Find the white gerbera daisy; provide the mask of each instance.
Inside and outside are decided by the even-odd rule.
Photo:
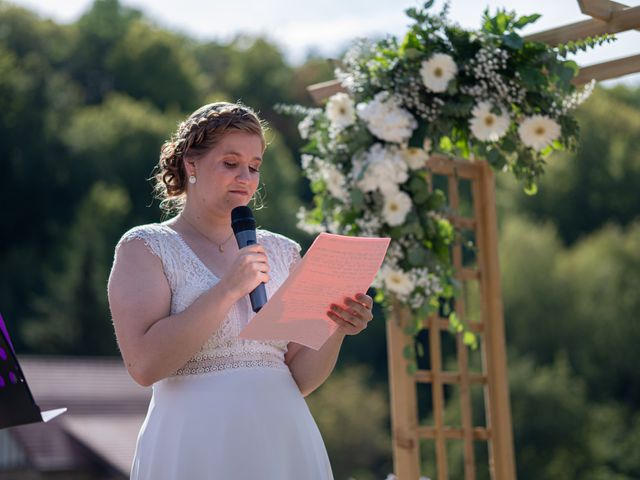
[[[560,136],[561,128],[557,122],[545,115],[534,115],[525,119],[518,128],[519,135],[523,143],[527,146],[539,151],[551,143]]]
[[[339,92],[329,98],[326,108],[326,115],[334,128],[343,129],[351,125],[355,122],[355,104],[349,95],[343,92]]]
[[[502,113],[498,115],[491,112],[492,105],[488,102],[479,102],[472,110],[473,117],[470,119],[469,123],[472,134],[481,141],[490,141],[495,142],[505,135],[510,125],[510,118],[505,112],[506,108],[501,108]]]
[[[429,157],[428,152],[423,149],[414,147],[411,147],[400,150],[400,155],[404,162],[408,165],[411,170],[417,170],[422,168],[426,166],[426,163]]]
[[[401,270],[385,266],[381,270],[381,275],[385,286],[389,291],[397,294],[402,297],[409,296],[414,289],[414,286],[409,275]]]
[[[455,62],[452,57],[446,54],[436,53],[428,60],[422,62],[420,72],[423,82],[427,89],[437,93],[446,92],[449,81],[453,79],[456,75],[458,70]]]
[[[393,226],[401,225],[404,222],[407,215],[411,209],[412,203],[410,196],[404,192],[397,189],[395,192],[385,192],[384,206],[382,212],[385,221],[388,225]]]

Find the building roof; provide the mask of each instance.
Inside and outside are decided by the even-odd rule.
[[[19,356],[20,364],[35,400],[42,410],[68,407],[67,413],[47,423],[40,423],[10,428],[10,432],[25,453],[30,464],[39,471],[68,470],[85,469],[98,464],[124,478],[128,477],[138,432],[144,419],[151,395],[151,388],[142,387],[133,381],[124,367],[121,359],[108,357],[91,357]]]

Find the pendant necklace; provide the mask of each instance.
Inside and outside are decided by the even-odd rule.
[[[205,235],[183,216],[179,217],[183,220],[200,235],[218,247],[218,251],[221,253],[224,253],[224,249],[223,246],[230,240],[233,235],[233,231],[222,243],[219,244],[211,239]]]

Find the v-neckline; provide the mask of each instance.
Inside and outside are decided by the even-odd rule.
[[[162,223],[161,225],[168,229],[175,234],[181,243],[193,258],[214,278],[219,281],[221,278],[213,272],[195,252],[187,242],[186,242],[181,234],[170,226],[166,224]]]

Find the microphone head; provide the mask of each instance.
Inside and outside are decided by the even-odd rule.
[[[252,212],[250,208],[246,206],[239,206],[234,208],[231,212],[231,225],[233,230],[236,234],[239,232],[247,230],[256,230],[256,222]]]

